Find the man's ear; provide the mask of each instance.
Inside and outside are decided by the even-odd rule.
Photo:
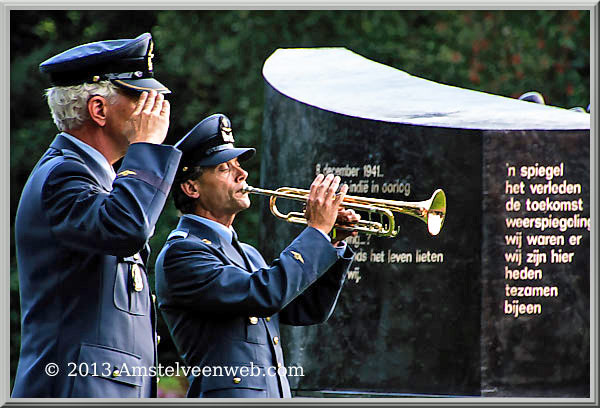
[[[94,95],[88,100],[87,105],[88,112],[92,121],[94,121],[97,125],[101,127],[105,126],[106,122],[107,114],[107,102],[105,98],[98,95]]]
[[[199,198],[200,194],[199,187],[198,189],[197,181],[193,180],[188,180],[180,184],[180,187],[183,192],[188,196],[195,199]]]

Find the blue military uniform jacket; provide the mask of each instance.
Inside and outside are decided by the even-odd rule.
[[[170,146],[139,143],[130,146],[114,182],[110,174],[83,149],[60,133],[35,167],[24,188],[17,212],[15,229],[22,319],[21,352],[12,397],[148,397],[156,395],[156,380],[141,370],[156,365],[155,312],[145,271],[147,241],[163,207],[182,152]],[[58,375],[52,375],[51,362],[59,369]],[[128,376],[136,367],[138,375]]]
[[[285,368],[278,324],[305,325],[325,322],[332,313],[353,255],[348,247],[341,258],[322,233],[309,226],[284,250],[271,266],[267,266],[263,258],[256,249],[246,244],[241,245],[251,265],[247,266],[239,252],[228,242],[224,242],[214,230],[184,214],[157,258],[156,267],[156,288],[159,306],[178,350],[187,367],[210,368],[209,375],[189,376],[190,384],[187,397],[252,397],[257,398],[290,397],[290,388],[284,369],[276,370],[280,366]],[[234,367],[226,371],[214,371],[213,367]]]

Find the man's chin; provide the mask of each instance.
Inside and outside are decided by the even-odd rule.
[[[241,211],[249,208],[251,204],[249,197],[246,195],[241,197],[236,200],[237,204]]]

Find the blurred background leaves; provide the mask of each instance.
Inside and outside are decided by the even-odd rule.
[[[171,123],[166,143],[173,144],[201,119],[218,111],[231,117],[237,145],[259,147],[257,157],[246,164],[250,184],[259,185],[260,150],[264,87],[261,71],[264,60],[278,48],[307,47],[345,47],[365,57],[433,81],[515,98],[531,89],[542,93],[547,104],[568,108],[576,106],[587,107],[590,100],[590,12],[583,10],[477,11],[359,10],[353,11],[331,10],[283,11],[135,10],[103,11],[85,10],[11,10],[10,63],[11,225],[14,219],[21,191],[31,170],[56,133],[42,93],[49,83],[39,72],[38,65],[46,59],[75,45],[106,39],[132,38],[144,32],[151,32],[155,40],[155,76],[171,89]],[[11,387],[18,361],[20,333],[18,280],[14,244],[11,240]],[[153,260],[179,218],[170,199],[150,241],[154,252],[149,270],[153,273]],[[237,217],[235,227],[244,241],[257,245],[258,209],[254,207]],[[159,349],[159,360],[164,366],[179,360],[164,323],[160,318],[158,331],[162,339]],[[167,380],[160,383],[162,396],[179,396],[186,382]]]

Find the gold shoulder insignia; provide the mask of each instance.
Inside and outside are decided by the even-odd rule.
[[[125,170],[117,174],[118,177],[121,177],[130,175],[134,175],[138,174],[134,171],[130,170]]]
[[[304,264],[304,260],[301,254],[297,252],[294,251],[290,251],[295,259]]]
[[[211,245],[212,243],[210,240],[206,239],[201,239],[202,242],[208,245]]]

